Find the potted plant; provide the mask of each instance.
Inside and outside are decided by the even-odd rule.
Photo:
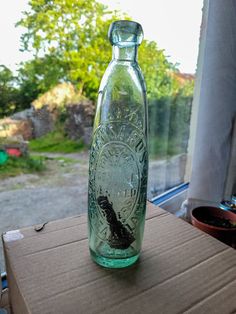
[[[235,248],[236,248],[236,214],[230,211],[226,211],[216,207],[207,207],[201,206],[203,207],[198,207],[192,210],[191,217],[192,224],[196,227],[205,232],[211,235],[221,241]]]

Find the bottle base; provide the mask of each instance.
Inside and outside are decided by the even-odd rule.
[[[130,266],[135,263],[138,259],[139,258],[139,254],[136,255],[131,257],[119,259],[109,258],[98,255],[90,249],[90,253],[93,261],[99,265],[106,268],[124,268]]]

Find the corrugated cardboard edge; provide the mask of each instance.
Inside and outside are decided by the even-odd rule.
[[[4,251],[5,261],[7,274],[7,278],[9,290],[9,301],[11,312],[11,313],[16,314],[30,314],[29,310],[27,308],[26,303],[24,297],[21,293],[16,280],[14,273],[11,268],[8,258],[8,254],[6,252],[6,247],[4,244],[3,236],[2,234],[2,239]],[[13,303],[12,305],[11,299],[17,300],[17,307],[15,307]]]
[[[8,314],[11,314],[12,313],[10,309],[9,298],[9,291],[7,287],[6,289],[2,290],[1,294],[0,303],[0,308],[6,309]]]

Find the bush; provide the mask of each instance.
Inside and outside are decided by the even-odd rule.
[[[0,165],[0,176],[1,180],[3,178],[16,176],[22,174],[36,172],[41,172],[46,169],[45,168],[44,159],[43,157],[17,157],[9,156],[9,157],[6,163],[2,165]]]

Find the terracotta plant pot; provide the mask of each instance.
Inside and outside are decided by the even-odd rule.
[[[223,227],[215,226],[209,223],[210,220],[216,221],[220,219],[224,219],[229,221],[234,224],[236,223],[236,214],[229,211],[225,211],[221,209],[214,207],[199,207],[192,210],[191,219],[193,225],[203,231],[211,235],[221,241],[235,248],[236,248],[236,227]]]

